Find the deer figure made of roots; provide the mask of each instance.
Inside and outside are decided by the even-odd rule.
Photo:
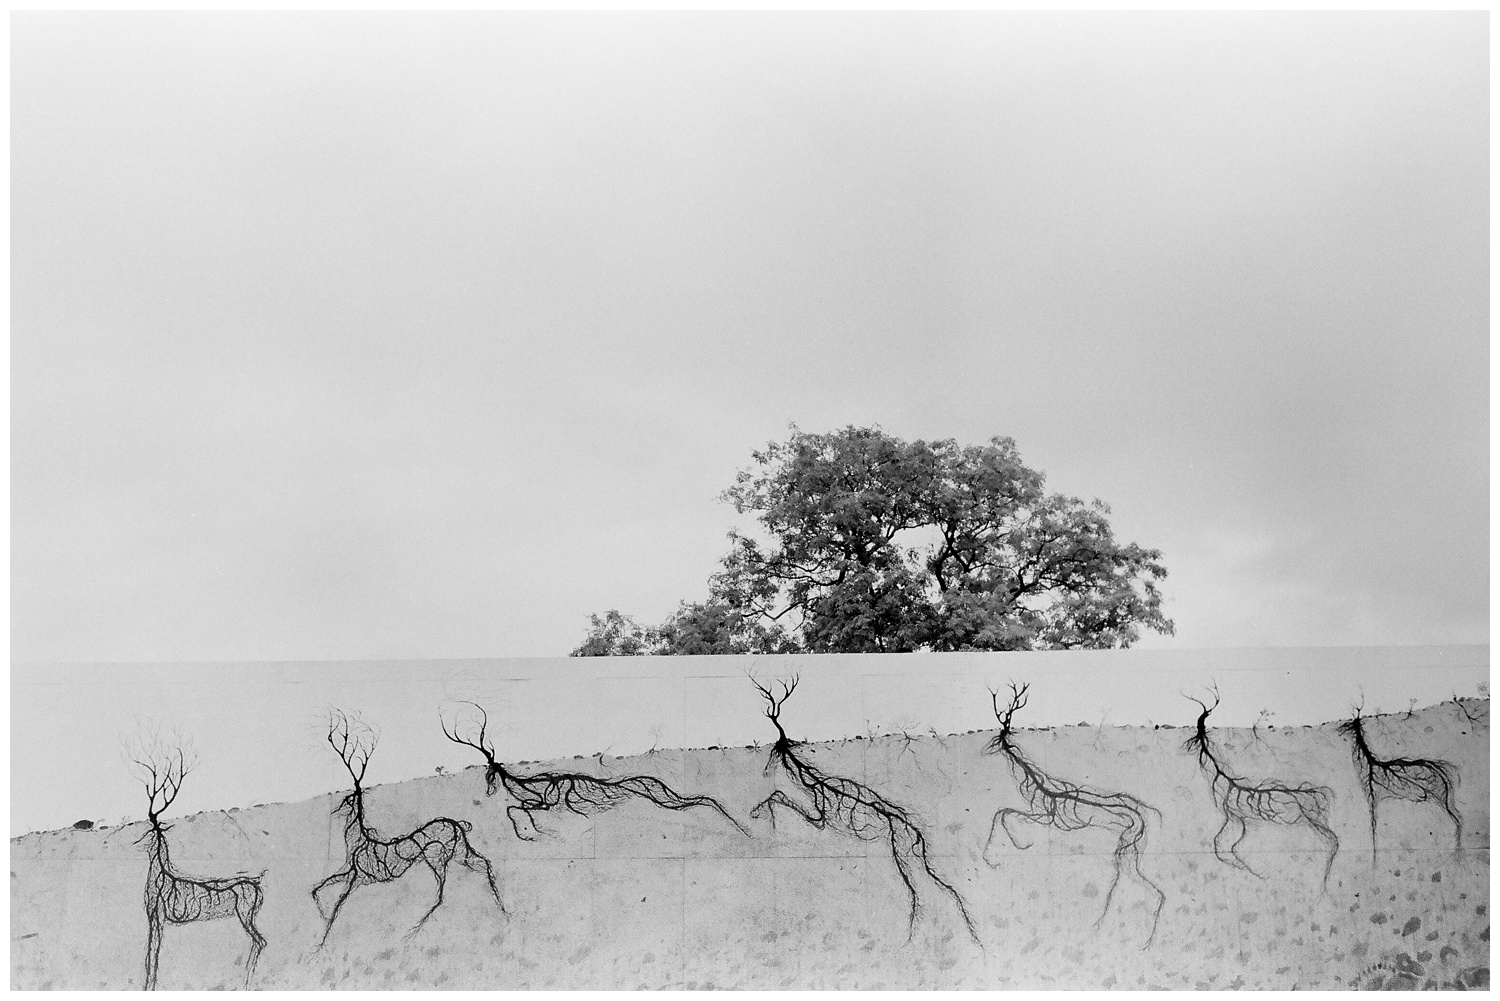
[[[751,679],[766,703],[764,714],[775,726],[779,737],[771,749],[764,772],[769,776],[778,768],[800,788],[810,801],[806,804],[796,802],[778,788],[751,810],[751,818],[767,817],[775,828],[777,806],[791,811],[818,830],[834,829],[864,841],[887,840],[895,866],[909,898],[909,937],[914,935],[920,904],[914,878],[913,861],[953,901],[972,940],[981,944],[973,921],[963,899],[954,886],[936,873],[929,859],[927,838],[913,816],[905,809],[893,803],[866,786],[847,778],[826,774],[798,754],[800,743],[788,737],[779,719],[783,705],[794,692],[800,679],[794,675],[790,682],[782,682],[780,695]]]
[[[1210,777],[1213,796],[1224,821],[1213,839],[1213,853],[1223,863],[1260,877],[1238,853],[1239,845],[1247,838],[1249,822],[1285,825],[1305,824],[1328,844],[1329,852],[1323,877],[1325,890],[1339,847],[1339,839],[1328,823],[1333,797],[1332,789],[1307,783],[1292,785],[1274,780],[1253,781],[1230,772],[1208,737],[1207,720],[1221,700],[1215,687],[1212,706],[1188,695],[1201,709],[1194,732],[1183,745],[1184,750],[1196,753],[1200,768]],[[1239,833],[1224,854],[1223,837],[1236,825]]]
[[[639,799],[664,809],[678,811],[702,807],[716,812],[748,838],[750,832],[713,797],[683,795],[653,776],[635,775],[612,779],[571,772],[548,771],[519,776],[496,759],[494,746],[487,736],[488,717],[486,711],[476,703],[464,702],[477,712],[478,718],[463,731],[457,717],[451,730],[446,720],[439,719],[445,735],[449,740],[478,750],[485,758],[486,794],[492,796],[501,788],[516,802],[506,810],[515,834],[521,840],[535,840],[532,833],[523,832],[520,817],[525,817],[527,830],[536,833],[535,814],[559,809],[584,817],[614,807],[631,799]]]
[[[165,924],[184,924],[232,917],[237,918],[250,940],[244,983],[248,987],[258,959],[267,942],[255,924],[264,899],[261,882],[265,872],[255,875],[243,873],[228,878],[202,878],[183,875],[171,862],[166,834],[172,827],[161,821],[161,814],[171,806],[193,764],[179,742],[171,748],[160,742],[131,755],[148,796],[148,829],[138,842],[144,844],[149,858],[144,894],[148,931],[145,959],[144,990],[155,990]]]
[[[1455,823],[1455,850],[1462,849],[1462,820],[1455,799],[1459,778],[1458,767],[1449,761],[1419,758],[1381,758],[1369,747],[1361,707],[1356,707],[1354,717],[1339,724],[1339,731],[1350,738],[1354,761],[1369,807],[1373,866],[1379,853],[1376,835],[1378,802],[1382,799],[1398,799],[1416,803],[1436,802]]]
[[[1161,819],[1160,811],[1130,794],[1103,792],[1049,775],[1033,762],[1015,742],[1012,721],[1015,712],[1026,705],[1028,685],[1010,685],[1011,699],[1005,711],[1000,709],[997,691],[991,690],[993,712],[1002,729],[986,746],[985,753],[1002,754],[1008,761],[1021,793],[1028,803],[1027,809],[1003,808],[995,812],[982,855],[990,866],[989,854],[997,829],[1003,829],[1014,847],[1025,850],[1032,842],[1020,843],[1010,825],[1013,818],[1067,833],[1093,828],[1115,832],[1118,838],[1113,853],[1114,874],[1095,928],[1102,923],[1123,874],[1128,871],[1157,897],[1150,933],[1143,949],[1152,945],[1166,897],[1162,890],[1141,871],[1141,860],[1147,837],[1147,812]]]
[[[344,903],[357,887],[397,881],[418,863],[424,863],[435,877],[438,893],[434,903],[406,936],[415,935],[443,902],[448,869],[455,860],[483,876],[503,915],[505,911],[490,861],[472,846],[468,836],[473,827],[469,822],[445,818],[433,819],[410,833],[387,839],[367,823],[362,782],[376,739],[373,731],[338,710],[330,714],[327,738],[353,780],[354,790],[344,797],[334,812],[344,814],[345,867],[319,883],[311,893],[326,926],[318,947],[322,948]],[[326,911],[320,893],[332,887],[343,886],[330,910]]]

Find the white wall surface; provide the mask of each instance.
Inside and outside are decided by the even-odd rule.
[[[510,761],[599,753],[621,756],[659,747],[735,746],[775,738],[746,673],[768,681],[800,673],[801,684],[781,720],[796,739],[823,740],[898,729],[947,733],[995,727],[987,688],[1029,681],[1030,701],[1017,723],[1022,726],[1191,724],[1198,710],[1182,693],[1199,695],[1216,682],[1223,700],[1212,721],[1217,726],[1250,726],[1265,708],[1274,726],[1313,724],[1344,717],[1362,697],[1366,712],[1396,712],[1478,692],[1488,681],[1488,645],[1471,646],[1291,648],[757,657],[574,658],[380,662],[14,665],[12,673],[11,834],[58,828],[82,819],[114,823],[144,817],[143,796],[120,754],[121,744],[147,719],[178,727],[195,743],[201,762],[174,805],[173,814],[302,799],[349,785],[337,759],[323,741],[328,706],[358,712],[382,734],[367,777],[378,784],[477,764],[477,753],[443,739],[437,714],[458,709],[453,699],[470,699],[486,706],[500,757]]]

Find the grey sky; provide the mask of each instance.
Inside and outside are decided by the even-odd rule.
[[[1120,536],[1163,549],[1178,636],[1147,645],[1200,646],[1488,642],[1488,19],[1474,13],[1281,15],[12,15],[12,649],[18,660],[199,660],[562,655],[582,638],[587,613],[617,607],[650,621],[703,594],[735,516],[715,499],[756,447],[787,432],[876,423],[905,438],[1012,436],[1054,489],[1110,502]]]

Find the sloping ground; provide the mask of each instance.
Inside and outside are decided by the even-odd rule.
[[[176,866],[196,876],[266,871],[260,927],[269,942],[251,984],[259,988],[1291,988],[1489,986],[1488,700],[1366,720],[1377,753],[1447,759],[1459,767],[1464,848],[1455,852],[1453,824],[1434,804],[1381,803],[1378,865],[1372,863],[1367,811],[1346,738],[1334,728],[1215,729],[1210,736],[1240,775],[1327,784],[1336,791],[1331,823],[1343,843],[1324,891],[1324,844],[1306,828],[1253,827],[1240,852],[1261,877],[1218,862],[1208,847],[1222,820],[1194,759],[1180,749],[1188,728],[1088,727],[1017,731],[1016,742],[1051,775],[1139,797],[1162,812],[1149,834],[1142,869],[1167,894],[1158,932],[1147,949],[1154,896],[1127,877],[1096,928],[1113,870],[1114,835],[1098,830],[1066,834],[1039,828],[1025,852],[1000,835],[985,861],[981,854],[996,809],[1025,806],[1004,759],[982,753],[990,733],[806,745],[802,750],[822,771],[863,781],[925,821],[934,869],[964,895],[983,946],[970,940],[951,900],[923,877],[920,916],[909,936],[906,898],[887,846],[816,829],[784,813],[778,828],[747,815],[777,784],[764,774],[766,748],[710,749],[548,764],[599,774],[652,773],[684,792],[716,796],[754,832],[748,839],[707,809],[677,814],[634,803],[591,817],[538,814],[543,837],[529,844],[514,837],[501,796],[486,798],[480,769],[375,788],[366,797],[370,822],[390,836],[442,815],[473,821],[473,844],[494,861],[508,917],[501,914],[479,875],[454,867],[444,904],[418,933],[406,935],[436,897],[433,877],[420,865],[397,883],[356,889],[320,951],[322,923],[308,891],[343,865],[342,825],[330,815],[338,796],[179,819],[170,832]],[[38,833],[11,841],[12,987],[23,989],[133,988],[143,983],[145,863],[136,826]],[[160,988],[240,987],[248,939],[235,920],[166,928]]]

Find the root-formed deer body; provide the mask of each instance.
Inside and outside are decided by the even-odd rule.
[[[251,941],[246,963],[245,984],[248,988],[258,959],[267,943],[255,924],[264,900],[260,875],[240,874],[232,877],[208,878],[185,876],[172,865],[166,833],[171,827],[161,822],[160,815],[172,804],[191,765],[180,746],[168,750],[160,747],[132,759],[142,768],[142,780],[148,792],[148,829],[139,842],[145,844],[149,860],[143,896],[148,925],[143,989],[154,990],[157,984],[160,952],[165,924],[181,924],[236,917]]]
[[[837,830],[864,841],[884,840],[889,843],[892,857],[909,900],[909,938],[915,931],[920,902],[914,879],[913,862],[952,899],[971,938],[980,945],[976,928],[960,893],[933,869],[928,855],[927,838],[911,814],[864,785],[849,779],[824,773],[797,753],[798,742],[790,739],[779,720],[781,708],[794,691],[799,679],[794,676],[790,683],[782,683],[780,695],[753,681],[767,703],[765,714],[776,727],[779,738],[771,748],[764,774],[769,775],[778,768],[806,794],[808,803],[799,803],[777,789],[754,807],[749,815],[753,818],[767,817],[775,827],[777,806],[790,811],[818,830]]]
[[[439,817],[400,837],[384,838],[366,822],[362,781],[375,741],[370,732],[358,733],[344,713],[333,713],[327,738],[354,781],[354,790],[343,798],[336,812],[345,815],[346,867],[320,882],[311,893],[326,924],[319,948],[324,944],[343,905],[357,887],[397,881],[420,862],[432,872],[437,884],[437,898],[407,935],[415,935],[443,902],[448,869],[455,861],[484,876],[501,913],[505,912],[490,860],[474,848],[468,837],[473,825],[465,821]],[[326,911],[320,894],[331,887],[343,885],[331,909]]]
[[[1449,761],[1417,758],[1381,758],[1374,753],[1368,743],[1360,710],[1356,710],[1354,717],[1340,724],[1338,729],[1351,739],[1353,757],[1369,807],[1373,866],[1378,855],[1377,828],[1377,806],[1380,799],[1398,799],[1416,803],[1436,802],[1455,824],[1455,850],[1462,849],[1462,818],[1457,808],[1455,797],[1459,776],[1457,767]]]
[[[1212,746],[1206,728],[1207,719],[1220,700],[1215,690],[1213,704],[1209,705],[1189,696],[1201,708],[1194,734],[1184,743],[1184,750],[1196,753],[1200,767],[1210,778],[1214,798],[1224,819],[1213,840],[1213,853],[1223,863],[1260,877],[1237,852],[1247,835],[1249,822],[1285,825],[1306,824],[1329,845],[1329,853],[1323,877],[1325,889],[1339,846],[1339,839],[1329,825],[1329,813],[1333,798],[1332,789],[1307,783],[1292,785],[1272,780],[1254,781],[1232,774]],[[1226,833],[1237,824],[1238,834],[1225,853],[1223,839]]]
[[[515,834],[522,840],[534,840],[532,834],[523,831],[519,818],[523,816],[530,831],[536,832],[535,813],[561,809],[583,817],[615,807],[631,799],[639,799],[664,809],[678,811],[702,807],[716,812],[747,837],[750,833],[713,797],[683,795],[653,776],[637,775],[611,779],[570,772],[542,772],[518,776],[495,758],[494,747],[487,737],[488,716],[484,709],[475,703],[468,702],[479,714],[477,734],[461,735],[458,720],[450,731],[446,721],[442,721],[443,732],[453,742],[474,748],[484,754],[486,762],[485,779],[487,795],[494,795],[501,787],[516,803],[506,809]]]
[[[1002,729],[984,750],[1006,756],[1028,809],[1004,808],[995,812],[982,856],[993,867],[988,857],[997,829],[1003,829],[1013,845],[1024,851],[1031,843],[1021,844],[1010,824],[1013,818],[1064,832],[1074,832],[1094,828],[1118,833],[1113,856],[1114,874],[1095,928],[1103,922],[1123,874],[1128,871],[1158,898],[1145,948],[1152,945],[1166,897],[1162,890],[1141,871],[1141,859],[1147,836],[1147,812],[1161,819],[1159,810],[1127,793],[1105,793],[1049,775],[1028,758],[1014,741],[1013,713],[1026,705],[1027,685],[1011,686],[1011,703],[1002,713],[996,692],[991,691],[993,709]]]

